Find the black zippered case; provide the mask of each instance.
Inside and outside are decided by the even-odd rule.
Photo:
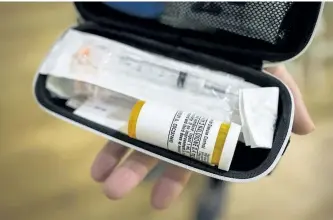
[[[74,4],[79,16],[79,23],[71,29],[100,36],[120,42],[136,48],[184,62],[203,66],[213,70],[220,70],[243,78],[247,81],[263,87],[277,86],[280,92],[279,99],[278,116],[272,149],[252,149],[239,142],[235,154],[229,171],[224,171],[170,151],[130,138],[126,135],[73,114],[73,110],[65,105],[65,100],[53,98],[46,88],[47,75],[37,72],[34,84],[34,94],[38,103],[44,110],[61,119],[82,127],[126,146],[182,167],[217,179],[234,182],[242,182],[253,181],[270,173],[276,166],[289,143],[294,115],[294,104],[292,95],[286,85],[276,78],[266,73],[261,69],[266,65],[272,65],[292,59],[301,54],[312,40],[317,23],[323,9],[323,3],[285,2],[244,2],[240,3],[230,2],[174,2],[169,9],[172,16],[181,20],[176,27],[160,23],[155,19],[142,18],[130,15],[111,8],[103,3],[95,2],[82,2]],[[188,28],[189,23],[194,23],[195,20],[196,25],[201,22],[204,27],[194,27]]]

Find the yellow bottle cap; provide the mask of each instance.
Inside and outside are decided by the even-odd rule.
[[[231,123],[230,126],[223,148],[222,152],[218,166],[218,168],[223,170],[227,171],[231,168],[230,167],[234,154],[238,141],[241,130],[241,126],[240,125],[235,123]]]
[[[142,108],[145,103],[145,102],[140,100],[136,102],[136,103],[133,107],[131,112],[130,117],[128,121],[128,136],[130,136],[132,138],[136,138],[136,126],[139,115]]]
[[[213,153],[211,161],[211,164],[216,165],[218,165],[220,160],[220,158],[222,154],[222,152],[227,135],[230,127],[230,124],[224,123],[222,123],[219,129],[215,144]]]

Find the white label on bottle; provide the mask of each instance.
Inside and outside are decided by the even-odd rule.
[[[139,113],[136,125],[136,138],[140,140],[178,153],[201,161],[210,164],[216,141],[219,134],[219,130],[222,123],[223,122],[200,116],[194,113],[180,111],[170,108],[150,103],[144,104]]]

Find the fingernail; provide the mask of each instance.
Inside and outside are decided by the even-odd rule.
[[[154,188],[152,195],[152,204],[154,208],[159,209],[164,209],[166,208],[181,194],[183,187],[180,183],[168,178],[162,178],[157,184]]]

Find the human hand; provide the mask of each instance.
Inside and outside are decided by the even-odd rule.
[[[294,80],[284,65],[281,65],[276,67],[271,67],[264,69],[268,72],[278,78],[288,86],[292,93],[294,97],[295,111],[293,129],[292,128],[293,133],[300,135],[305,135],[312,132],[315,128],[315,126],[312,120],[304,103],[302,95],[299,88]]]
[[[91,173],[94,180],[102,183],[105,195],[112,200],[120,199],[132,191],[157,164],[159,160],[133,150],[127,158],[121,162],[122,159],[128,151],[128,148],[112,142],[108,142],[97,156],[92,167]],[[169,164],[158,179],[153,188],[151,196],[151,202],[153,207],[157,209],[163,209],[169,207],[172,202],[177,199],[183,190],[190,178],[191,172],[182,168]],[[295,104],[295,116],[293,128],[293,132],[300,135],[308,134],[314,130],[314,125],[303,101],[299,88],[284,66],[268,68],[266,70],[284,82],[290,89],[294,96]]]

